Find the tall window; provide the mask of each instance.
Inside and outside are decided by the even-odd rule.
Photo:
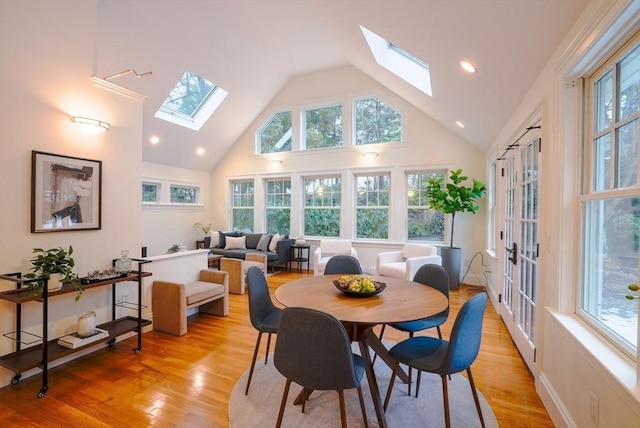
[[[289,234],[291,217],[291,180],[287,179],[266,180],[266,187],[267,191],[266,198],[266,232],[273,234],[277,233],[284,234]]]
[[[326,177],[308,178],[304,180],[305,195],[304,212],[304,236],[315,236],[340,237],[340,212],[342,185],[340,176],[328,176]]]
[[[487,205],[487,248],[492,251],[496,251],[496,224],[495,226],[496,218],[496,187],[497,183],[496,178],[496,171],[497,165],[496,160],[492,160],[489,166],[489,175],[487,197],[486,203]]]
[[[234,231],[249,233],[253,231],[254,225],[254,184],[253,180],[241,180],[232,182],[233,193],[232,210],[232,226]]]
[[[638,154],[640,150],[640,36],[636,37],[611,58],[587,80],[587,108],[589,112],[586,144],[585,179],[584,192],[582,196],[582,292],[579,304],[580,314],[598,329],[617,343],[634,357],[637,345],[638,304],[623,298],[628,293],[627,284],[638,283],[640,259],[640,186],[638,176]]]
[[[383,239],[388,239],[389,219],[389,201],[390,179],[389,173],[383,175],[362,175],[356,177],[357,186],[356,191],[357,193],[356,198],[357,202],[356,211],[356,238]]]
[[[391,107],[385,104],[379,98],[368,98],[364,99],[356,100],[354,104],[355,114],[355,144],[360,145],[377,143],[402,141],[402,126],[401,115]]]
[[[306,149],[310,149],[332,147],[338,147],[342,145],[343,125],[343,117],[342,106],[332,106],[323,108],[304,110],[305,132],[305,145]]]
[[[429,178],[444,178],[445,171],[425,171],[407,174],[407,240],[416,240],[440,242],[444,242],[444,232],[445,228],[444,215],[441,211],[436,211],[429,208],[426,189]]]
[[[292,151],[292,118],[291,111],[275,113],[263,127],[258,131],[258,145],[260,153],[274,153],[288,151]]]

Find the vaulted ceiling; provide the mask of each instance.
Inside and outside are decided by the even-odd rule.
[[[284,85],[294,76],[338,66],[352,65],[474,145],[486,150],[584,8],[588,0],[263,0],[144,0],[130,1],[98,0],[98,34],[96,46],[96,76],[106,77],[131,68],[140,73],[152,71],[152,76],[137,78],[131,74],[112,79],[114,83],[149,97],[143,104],[143,160],[185,168],[211,170]],[[197,132],[157,119],[153,115],[185,70],[194,71],[227,90],[229,95],[207,123]],[[361,24],[429,64],[434,97],[429,97],[376,64],[360,30]],[[472,75],[463,72],[458,64],[461,59],[469,59],[477,65],[479,71]],[[159,144],[151,145],[148,141],[153,134],[161,139]],[[197,146],[206,150],[202,157],[195,154]],[[465,123],[464,130],[455,125],[456,120]]]

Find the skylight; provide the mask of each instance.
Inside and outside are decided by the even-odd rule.
[[[395,45],[364,27],[360,26],[364,36],[377,63],[428,95],[432,96],[429,68],[427,64],[415,56]]]
[[[181,126],[198,131],[202,126],[219,106],[227,95],[227,91],[195,73],[190,71],[186,71],[177,83],[154,116]]]

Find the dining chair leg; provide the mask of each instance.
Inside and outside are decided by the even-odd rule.
[[[302,394],[302,405],[301,410],[302,408],[302,413],[305,413],[306,405],[310,391],[306,388],[303,387]]]
[[[364,424],[365,428],[368,428],[368,421],[367,419],[365,406],[364,399],[361,386],[359,385],[358,384],[357,390],[359,398],[361,410],[363,417]]]
[[[263,332],[258,332],[258,336],[257,338],[253,356],[250,370],[249,374],[245,391],[245,395],[248,395],[248,391],[250,386],[251,381],[258,352],[261,339]]]
[[[342,428],[347,428],[346,413],[343,390],[339,390],[337,391],[339,398],[340,411],[341,419],[341,424]]]
[[[283,397],[282,398],[278,417],[277,421],[276,428],[280,428],[281,426],[282,421],[285,408],[288,395],[291,382],[291,380],[287,379],[283,393]]]
[[[443,339],[442,334],[440,326],[436,326],[437,331],[439,339]]]
[[[447,378],[445,374],[441,376],[443,391],[444,410],[445,422],[445,427],[448,428],[451,426],[449,409],[448,390]]]
[[[267,346],[265,357],[265,366],[267,363],[268,356],[269,354],[270,344],[272,333],[268,333]]]
[[[472,376],[470,367],[467,367],[467,372],[474,399],[476,408],[480,419],[481,425],[484,428],[485,424],[482,413],[478,396],[474,381]]]
[[[396,375],[399,368],[399,363],[397,360],[394,365],[388,388],[383,406],[383,410],[386,411],[389,403],[391,394],[393,387]]]
[[[421,379],[422,370],[418,370],[416,386],[416,390],[415,397],[417,398],[418,396]]]
[[[408,367],[408,384],[407,382],[408,389],[408,393],[407,393],[410,398],[411,394],[412,376],[412,368],[409,364]],[[414,332],[409,332],[409,338],[413,338],[414,336]]]

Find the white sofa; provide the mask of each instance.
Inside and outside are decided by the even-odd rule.
[[[357,251],[352,247],[352,243],[350,240],[340,239],[322,239],[318,248],[314,252],[313,259],[314,275],[323,275],[327,263],[330,258],[335,255],[342,254],[350,255],[357,258]]]
[[[437,253],[437,248],[433,246],[419,243],[405,243],[402,250],[379,253],[376,259],[376,271],[378,275],[413,280],[416,272],[422,265],[429,264],[433,264],[442,265],[442,259]]]

